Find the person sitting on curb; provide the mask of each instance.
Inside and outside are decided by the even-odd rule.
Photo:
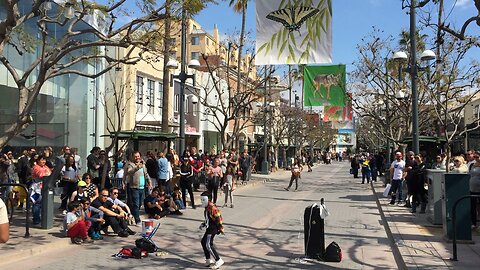
[[[175,186],[173,190],[172,197],[172,198],[174,202],[179,208],[180,209],[184,209],[186,208],[184,202],[182,200],[182,195],[178,186]]]
[[[99,197],[92,202],[90,205],[104,212],[105,223],[103,228],[106,233],[108,226],[111,226],[115,234],[121,237],[129,237],[127,236],[136,234],[128,226],[126,220],[127,214],[120,206],[112,204],[114,203],[108,200],[109,195],[109,191],[107,189],[103,189]]]
[[[84,219],[83,212],[82,208],[80,207],[80,203],[76,201],[73,201],[68,204],[68,211],[65,217],[65,228],[67,232],[67,236],[71,238],[71,242],[75,244],[82,244],[83,242],[92,243],[93,241],[88,235],[88,228],[87,224]],[[79,212],[82,214],[78,215],[78,213]]]
[[[84,181],[82,180],[78,182],[77,185],[76,191],[73,192],[70,199],[71,202],[75,201],[80,202],[83,198],[87,198],[88,196],[87,191],[86,193],[85,189],[87,185],[88,184]]]
[[[118,200],[119,192],[118,188],[114,187],[111,187],[109,191],[110,197],[109,196],[108,200],[112,201],[114,205],[117,205],[123,209],[127,214],[127,215],[130,219],[133,217],[130,209],[128,205],[124,202],[119,199]]]
[[[144,199],[144,204],[145,212],[152,218],[159,219],[169,214],[170,211],[166,208],[163,207],[163,202],[160,202],[159,197],[160,189],[158,188],[154,188],[151,194]]]
[[[104,238],[100,234],[101,225],[105,223],[105,221],[103,218],[104,213],[100,210],[90,205],[91,203],[90,198],[86,197],[81,200],[80,206],[82,206],[83,213],[83,217],[87,225],[88,231],[89,236],[94,240],[101,240]],[[82,213],[80,210],[78,214]]]

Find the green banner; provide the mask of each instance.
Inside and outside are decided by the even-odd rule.
[[[306,66],[304,69],[304,106],[320,106],[324,105],[341,106],[345,106],[347,100],[345,95],[346,91],[346,65],[331,65],[325,66],[321,66]]]

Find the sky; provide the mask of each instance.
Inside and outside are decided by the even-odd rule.
[[[333,13],[332,17],[333,23],[332,37],[333,37],[332,56],[333,64],[347,64],[347,71],[351,71],[354,67],[350,64],[357,59],[357,51],[356,47],[363,37],[367,36],[371,32],[373,27],[383,30],[388,34],[396,38],[403,29],[409,30],[409,16],[406,10],[402,10],[402,0],[333,0]],[[228,1],[222,0],[218,0],[218,5],[210,5],[198,15],[193,18],[202,25],[207,32],[211,33],[215,23],[217,24],[221,35],[227,35],[240,30],[241,20],[240,14],[234,12],[228,5]],[[475,15],[475,11],[473,0],[445,0],[445,14],[448,14],[448,20],[452,26],[457,26],[457,29],[468,18]],[[255,1],[249,1],[248,5],[246,29],[255,32]],[[468,29],[468,33],[475,34],[480,37],[480,28],[473,23]],[[480,49],[477,48],[473,56],[480,60]]]

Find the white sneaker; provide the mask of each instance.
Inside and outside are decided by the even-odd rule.
[[[219,269],[224,263],[224,261],[220,258],[219,260],[215,262],[215,264],[210,268],[213,269]]]
[[[205,267],[213,267],[215,263],[215,261],[211,259],[206,259]]]

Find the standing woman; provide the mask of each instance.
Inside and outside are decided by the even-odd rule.
[[[358,178],[359,166],[359,162],[357,156],[352,156],[351,159],[351,165],[352,173],[354,177],[354,178]]]
[[[289,184],[287,188],[284,189],[287,191],[289,191],[289,189],[292,185],[294,180],[295,180],[295,190],[299,189],[298,188],[298,180],[301,174],[302,169],[303,171],[303,165],[302,167],[300,159],[297,159],[295,163],[293,165],[291,169],[291,174],[292,172],[291,178]]]
[[[91,201],[95,200],[99,195],[98,187],[92,182],[93,179],[91,175],[87,173],[84,173],[82,177],[82,179],[86,184],[85,189],[84,189]]]
[[[78,169],[76,166],[74,155],[67,154],[64,156],[65,160],[65,164],[61,172],[61,176],[62,174],[61,180],[63,184],[63,194],[61,205],[61,210],[66,210],[68,201],[72,194],[76,189],[77,183],[79,179]],[[68,211],[65,211],[65,215],[66,213]]]
[[[213,166],[210,166],[207,172],[208,180],[209,178],[209,183],[208,188],[209,186],[209,191],[213,196],[213,203],[216,204],[217,198],[218,190],[221,180],[223,177],[222,169],[220,166],[220,160],[216,157],[213,161]]]
[[[41,155],[36,159],[36,163],[32,169],[32,184],[30,188],[31,192],[30,191],[31,197],[34,201],[32,206],[33,224],[35,225],[40,223],[41,207],[42,203],[41,202],[41,184],[43,180],[43,177],[47,177],[51,175],[52,171],[46,164],[47,162],[45,156]]]
[[[473,195],[480,195],[480,151],[475,151],[474,156],[473,154],[475,162],[474,163],[470,165],[470,183],[469,181],[470,187],[470,194]],[[480,201],[479,198],[471,198],[471,218],[472,224],[477,231],[479,227],[478,227],[477,223],[477,218],[479,215],[480,209],[478,205],[479,201]]]
[[[193,168],[190,163],[189,158],[185,157],[182,162],[181,166],[180,167],[180,186],[182,194],[182,198],[185,205],[186,207],[186,191],[188,191],[192,208],[195,209],[196,207],[194,201],[193,189],[192,185],[193,181]]]
[[[425,213],[426,208],[427,204],[427,195],[424,186],[426,182],[426,166],[421,155],[419,154],[414,156],[415,164],[410,172],[412,175],[411,191],[412,193],[412,213],[416,213],[416,209],[419,204],[421,205],[420,213]]]

